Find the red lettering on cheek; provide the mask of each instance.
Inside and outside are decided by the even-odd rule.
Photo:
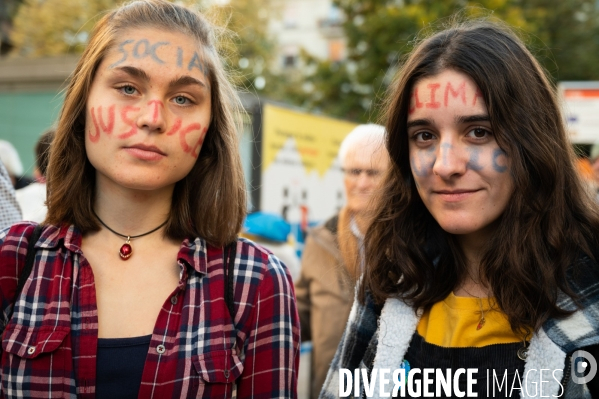
[[[177,119],[175,123],[171,129],[165,134],[169,136],[172,135],[174,135],[178,131],[181,126],[182,122],[181,119]]]
[[[475,95],[473,99],[472,106],[476,105],[477,99],[479,97],[484,100],[484,98],[482,92],[477,88]]]
[[[121,117],[124,123],[130,126],[131,128],[130,130],[118,136],[116,136],[120,139],[122,139],[127,138],[137,133],[137,128],[134,121],[130,120],[127,115],[130,112],[136,112],[140,110],[140,108],[131,106],[125,106],[121,111]]]
[[[466,101],[465,82],[462,82],[462,84],[458,86],[458,88],[454,90],[454,89],[451,84],[451,82],[448,82],[446,86],[444,97],[444,104],[447,108],[449,96],[450,92],[453,98],[458,98],[456,97],[461,96],[462,102],[465,106],[466,105]]]
[[[159,107],[164,107],[163,103],[161,101],[157,100],[153,100],[148,102],[148,105],[150,105],[154,104],[153,121],[153,123],[156,123],[158,116]]]
[[[180,142],[182,149],[186,152],[190,152],[191,149],[187,143],[185,139],[185,136],[189,133],[195,130],[200,130],[202,129],[202,125],[198,123],[195,123],[188,126],[182,130],[180,132]]]
[[[98,109],[99,115],[99,122],[101,127],[104,132],[110,135],[112,133],[114,125],[115,115],[114,110],[115,112],[115,105],[112,105],[108,110],[108,124],[107,126],[104,122],[103,116],[102,107],[101,105]]]
[[[435,101],[435,94],[436,90],[440,87],[440,84],[436,83],[432,84],[428,84],[427,86],[430,90],[430,102],[425,104],[426,108],[431,108],[436,109],[440,107],[441,103],[437,101]]]
[[[207,129],[208,128],[204,128],[198,141],[191,151],[191,155],[195,158],[197,158],[198,157],[206,135]]]
[[[95,115],[95,110],[93,106],[90,111],[91,112],[92,120],[94,125],[95,131],[95,136],[91,130],[89,131],[89,135],[90,141],[94,143],[98,142],[98,141],[100,137],[100,132],[98,122]]]

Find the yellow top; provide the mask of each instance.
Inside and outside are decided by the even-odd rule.
[[[417,332],[429,343],[444,347],[481,347],[493,344],[521,342],[523,340],[513,333],[507,318],[505,314],[499,310],[493,298],[457,297],[452,293],[442,301],[435,303],[429,311],[424,313],[417,327]],[[481,302],[485,321],[481,323]],[[481,328],[477,330],[478,323],[483,324]],[[491,309],[491,304],[494,304],[495,309]]]

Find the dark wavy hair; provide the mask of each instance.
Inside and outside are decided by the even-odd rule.
[[[198,50],[207,66],[207,76],[211,90],[211,122],[197,161],[187,176],[177,183],[174,190],[170,214],[166,229],[167,237],[178,239],[200,237],[215,245],[222,245],[235,240],[246,214],[246,190],[238,147],[238,137],[241,106],[236,91],[228,79],[222,62],[217,52],[215,32],[210,23],[199,13],[189,8],[162,0],[140,0],[127,3],[109,12],[96,24],[86,48],[74,71],[67,89],[50,154],[47,179],[48,189],[48,213],[45,223],[58,225],[63,224],[74,224],[84,233],[101,228],[93,214],[93,202],[95,195],[95,170],[86,156],[84,136],[86,103],[93,80],[100,63],[111,48],[116,45],[120,34],[129,29],[150,27],[173,32],[181,32],[196,41]]]
[[[419,80],[450,69],[466,74],[477,84],[483,95],[497,143],[509,158],[514,186],[514,192],[497,224],[496,232],[486,245],[480,266],[480,275],[484,284],[491,288],[497,305],[507,316],[514,332],[525,334],[535,331],[550,317],[562,317],[570,313],[556,304],[559,291],[577,299],[566,278],[572,266],[583,253],[596,259],[599,225],[599,212],[574,166],[575,155],[566,133],[554,88],[539,64],[520,39],[508,28],[497,22],[478,20],[454,25],[420,42],[406,60],[390,89],[386,104],[387,134],[386,143],[392,162],[374,218],[366,236],[367,267],[359,293],[362,303],[368,291],[379,304],[391,297],[403,300],[415,309],[429,309],[433,304],[446,298],[466,277],[465,258],[453,235],[443,231],[424,205],[416,189],[409,162],[407,120],[412,89]]]

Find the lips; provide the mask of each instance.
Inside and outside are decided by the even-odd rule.
[[[445,201],[450,202],[456,202],[464,200],[469,198],[481,189],[471,189],[473,190],[465,189],[456,189],[454,190],[436,190],[432,192]]]
[[[127,148],[134,149],[138,149],[143,151],[152,152],[156,153],[163,156],[167,155],[161,151],[158,147],[152,145],[136,144],[126,147]]]
[[[124,150],[130,155],[135,158],[145,161],[156,161],[161,159],[167,155],[157,147],[152,145],[139,144],[135,144],[130,146],[124,147]]]

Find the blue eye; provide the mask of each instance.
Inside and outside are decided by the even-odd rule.
[[[182,96],[176,96],[174,100],[176,104],[180,105],[184,105],[187,104],[188,100],[186,97]]]
[[[133,86],[124,86],[121,88],[124,93],[128,95],[132,95],[135,94],[136,90]]]

